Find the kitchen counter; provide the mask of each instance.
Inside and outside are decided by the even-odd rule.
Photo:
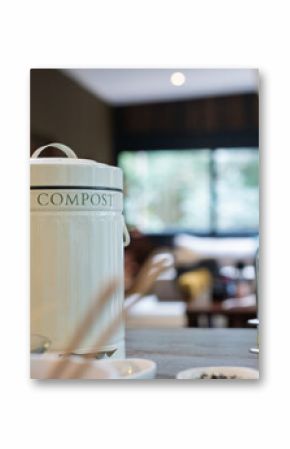
[[[258,356],[253,354],[249,353],[249,348],[256,347],[256,343],[257,329],[230,329],[186,328],[181,328],[177,329],[127,329],[126,334],[126,347],[127,357],[142,358],[154,360],[157,364],[157,379],[174,379],[176,375],[179,371],[194,367],[217,366],[243,366],[258,369]]]

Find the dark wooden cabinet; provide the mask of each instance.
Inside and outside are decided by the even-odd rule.
[[[254,93],[249,94],[213,97],[182,101],[127,106],[114,108],[114,139],[116,152],[123,150],[195,148],[223,146],[258,146],[258,95]]]

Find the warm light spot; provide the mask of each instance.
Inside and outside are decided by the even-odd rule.
[[[174,72],[171,76],[170,81],[171,79],[171,83],[175,86],[182,86],[185,82],[186,79],[184,74],[181,72]]]

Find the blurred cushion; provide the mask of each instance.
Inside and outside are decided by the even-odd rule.
[[[185,299],[190,300],[194,299],[201,295],[206,291],[210,289],[213,281],[212,276],[208,270],[203,268],[190,272],[185,273],[180,276],[178,280],[179,285],[185,297]]]

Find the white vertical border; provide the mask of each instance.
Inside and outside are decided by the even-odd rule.
[[[64,448],[125,446],[142,448],[177,447],[260,447],[264,443],[283,443],[288,435],[288,412],[281,410],[289,387],[288,327],[289,315],[289,214],[288,210],[289,168],[289,63],[288,50],[289,33],[287,1],[279,1],[273,4],[245,0],[241,2],[220,1],[138,2],[134,1],[106,2],[84,0],[80,2],[52,0],[48,2],[27,1],[23,2],[12,1],[1,7],[1,155],[1,253],[2,257],[1,332],[2,353],[1,376],[1,403],[5,419],[0,435],[1,447],[19,447],[26,443],[31,448]],[[265,377],[258,385],[199,387],[177,383],[127,384],[42,384],[29,381],[27,372],[28,298],[28,156],[29,140],[29,67],[111,67],[259,67],[261,77],[261,178],[263,248],[261,254],[263,317],[262,363]]]

